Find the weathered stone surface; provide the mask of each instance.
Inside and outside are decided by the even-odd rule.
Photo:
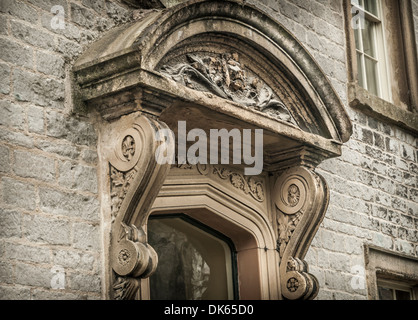
[[[22,218],[20,212],[4,209],[0,209],[0,237],[5,238],[21,237],[21,233],[22,231],[21,226],[21,222]]]
[[[9,66],[3,63],[0,63],[0,93],[5,94],[9,94],[10,92],[10,86],[11,74],[11,70]],[[1,26],[0,24],[0,28],[1,30]]]
[[[23,221],[24,231],[24,236],[29,240],[34,242],[45,243],[56,245],[69,245],[71,242],[71,226],[70,222],[60,219],[55,219],[47,217],[35,215],[29,215],[24,217]]]
[[[72,117],[66,116],[60,113],[53,111],[49,111],[46,116],[47,122],[47,134],[53,137],[67,140],[75,144],[84,145],[95,145],[97,138],[94,128],[90,123],[83,119],[77,119]]]
[[[10,153],[8,148],[3,146],[0,146],[0,172],[9,172],[11,167],[10,164],[10,157],[9,155]]]
[[[53,263],[56,265],[62,266],[64,269],[69,268],[76,270],[80,270],[91,271],[96,267],[96,258],[92,254],[79,251],[69,250],[54,250],[53,255]]]
[[[40,180],[49,181],[54,181],[56,176],[55,167],[55,160],[47,157],[41,156],[26,152],[20,151],[15,151],[14,155],[15,159],[15,163],[14,170],[16,174],[22,177],[29,178],[35,178]]]
[[[64,78],[65,74],[64,64],[64,60],[61,56],[57,55],[54,55],[43,52],[38,51],[36,54],[36,59],[37,71],[38,71],[47,75],[51,75],[60,78]]]
[[[2,60],[13,64],[18,66],[22,66],[28,68],[33,68],[33,50],[29,47],[8,39],[4,38],[0,38],[0,47],[2,48],[1,55]]]
[[[64,94],[64,83],[48,78],[43,78],[36,74],[16,69],[13,72],[14,91],[14,95],[17,100],[24,101],[28,101],[43,106],[48,106],[56,108],[63,108]]]
[[[50,249],[42,247],[37,247],[31,246],[12,243],[7,242],[5,243],[4,258],[9,259],[23,261],[35,263],[43,263],[48,264],[50,261]]]
[[[73,193],[59,191],[48,188],[41,188],[39,191],[40,203],[40,207],[43,211],[51,214],[68,216],[69,217],[76,217],[88,220],[94,221],[98,220],[99,204],[98,200],[94,197],[81,195]]]
[[[73,223],[73,246],[78,249],[93,250],[100,250],[99,234],[99,230],[100,230],[99,226],[83,223]]]
[[[95,168],[78,165],[73,163],[69,161],[60,162],[58,166],[59,174],[58,182],[61,185],[71,189],[75,189],[85,191],[89,191],[95,193],[97,192],[97,174]]]
[[[43,108],[34,106],[30,106],[27,110],[27,118],[28,128],[29,132],[33,132],[41,134],[44,133],[45,129],[44,112]]]
[[[34,210],[36,207],[36,193],[33,184],[21,182],[7,177],[3,177],[1,181],[2,198],[4,203],[21,208],[29,210]]]

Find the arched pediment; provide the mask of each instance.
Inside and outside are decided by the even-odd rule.
[[[159,116],[170,107],[178,108],[173,112],[182,113],[178,101],[200,105],[215,112],[236,118],[297,142],[288,146],[295,147],[302,145],[319,146],[332,156],[340,155],[339,145],[348,140],[351,134],[351,123],[340,100],[325,75],[309,53],[287,29],[267,14],[249,4],[238,1],[212,1],[192,0],[162,11],[152,11],[142,19],[111,31],[82,55],[76,63],[74,70],[79,89],[76,95],[82,104],[97,105],[103,116],[108,119],[139,110]]]

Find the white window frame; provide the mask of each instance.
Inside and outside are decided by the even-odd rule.
[[[382,287],[393,290],[392,291],[393,296],[393,300],[397,300],[396,297],[395,292],[396,290],[401,291],[409,292],[410,296],[410,300],[418,300],[418,288],[407,284],[400,281],[398,281],[390,279],[380,279],[378,276],[377,281],[377,285],[378,287]]]
[[[376,57],[372,57],[363,52],[363,36],[359,30],[354,30],[354,32],[358,32],[358,36],[360,48],[356,48],[356,60],[358,53],[361,57],[361,69],[363,81],[363,88],[368,90],[367,77],[365,62],[365,56],[377,63],[377,76],[376,74],[377,81],[376,85],[377,89],[377,96],[387,101],[392,102],[392,97],[391,90],[389,69],[387,65],[388,58],[387,53],[386,42],[384,34],[384,22],[383,15],[382,0],[375,0],[377,5],[377,16],[367,11],[362,7],[355,4],[351,1],[352,6],[361,13],[363,18],[374,24],[373,31],[374,35],[373,38],[374,42],[373,44],[376,51]],[[360,19],[360,28],[363,28],[365,23]],[[357,75],[357,80],[359,80],[359,75]],[[356,62],[359,64],[360,60]],[[358,66],[357,70],[360,69]]]

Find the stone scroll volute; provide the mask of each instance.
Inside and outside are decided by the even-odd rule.
[[[164,164],[163,159],[171,157],[174,150],[174,138],[168,138],[165,148],[159,148],[162,143],[159,139],[159,131],[168,127],[163,123],[143,116],[137,116],[130,121],[129,126],[116,126],[109,136],[113,143],[108,151],[110,178],[111,213],[112,217],[110,244],[110,262],[114,276],[112,298],[117,299],[140,299],[140,279],[149,277],[155,271],[158,261],[158,256],[152,247],[148,244],[144,227],[148,217],[149,211],[170,169],[170,164]]]
[[[285,171],[277,178],[273,192],[273,196],[276,212],[278,241],[277,246],[281,260],[280,267],[282,296],[287,299],[293,300],[300,299],[312,299],[317,295],[319,288],[318,281],[313,275],[308,272],[308,265],[303,259],[305,256],[320,224],[324,217],[329,199],[329,194],[326,183],[322,177],[309,168],[302,166],[297,166],[289,169]]]

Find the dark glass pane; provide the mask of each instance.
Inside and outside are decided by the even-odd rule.
[[[182,300],[233,299],[233,289],[231,251],[226,243],[195,226],[179,218],[170,218],[168,219],[151,219],[148,223],[148,241],[158,254],[158,264],[156,272],[150,278],[150,294],[152,300]]]
[[[364,0],[364,9],[372,14],[376,16],[378,16],[378,12],[377,1],[375,0]]]
[[[393,290],[388,288],[380,287],[378,287],[379,299],[380,300],[394,300]]]
[[[410,292],[398,290],[394,291],[396,292],[396,300],[411,300],[411,297]]]
[[[375,25],[374,23],[367,20],[365,20],[364,23],[364,29],[362,30],[363,50],[364,53],[372,57],[376,58],[375,41]]]
[[[377,63],[371,59],[364,57],[367,81],[367,88],[369,92],[377,96],[378,96],[378,84],[377,67]]]

